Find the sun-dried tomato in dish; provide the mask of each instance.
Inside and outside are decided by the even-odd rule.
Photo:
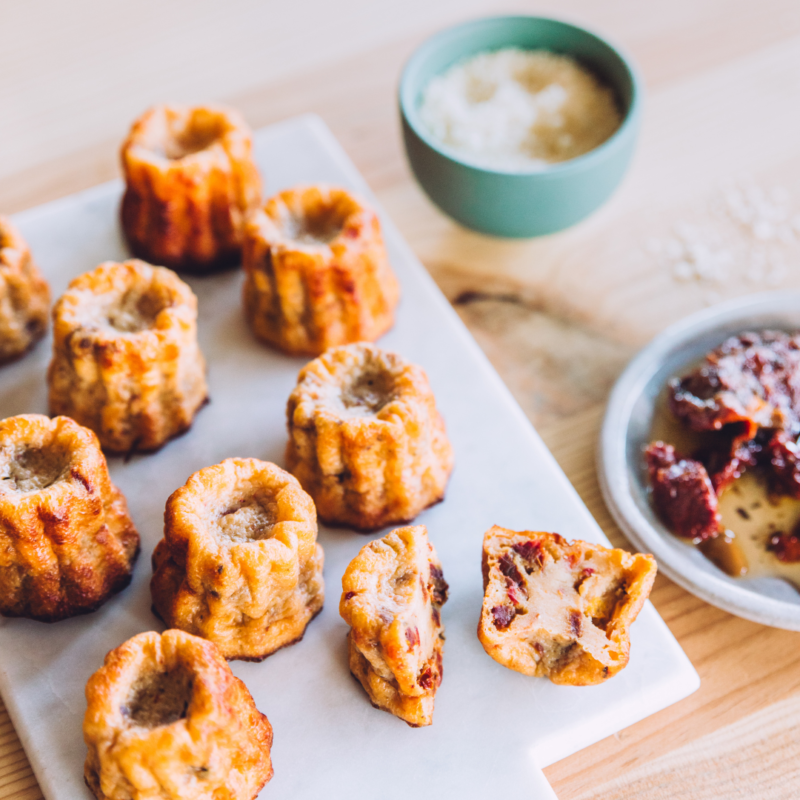
[[[767,449],[772,476],[771,481],[771,488],[775,494],[782,494],[800,499],[800,446],[795,438],[785,431],[778,431],[770,438]]]
[[[777,331],[765,331],[760,333],[745,333],[730,338],[707,355],[700,366],[681,379],[675,378],[670,381],[670,407],[677,417],[694,431],[718,430],[733,422],[745,422],[751,425],[750,439],[760,427],[785,430],[795,434],[800,432],[800,333],[790,335]]]
[[[669,410],[685,428],[701,436],[702,443],[679,454],[671,444],[655,440],[644,451],[655,510],[672,533],[700,544],[726,532],[720,516],[718,498],[747,471],[758,468],[772,497],[784,496],[800,498],[800,334],[769,330],[732,336],[706,355],[701,364],[687,374],[670,380],[667,388]],[[800,560],[800,541],[795,534],[774,534],[767,546],[779,560],[788,563]]]
[[[716,536],[721,525],[717,496],[706,469],[700,461],[678,455],[672,445],[657,441],[648,446],[645,453],[656,511],[670,530],[678,536],[698,541]]]
[[[767,549],[774,553],[778,560],[784,563],[800,563],[800,531],[796,528],[794,532],[790,533],[780,532],[773,534],[768,542]]]

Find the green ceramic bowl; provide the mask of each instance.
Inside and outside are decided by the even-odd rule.
[[[597,209],[617,188],[630,162],[639,128],[642,88],[632,63],[609,43],[583,28],[551,18],[528,16],[501,16],[476,20],[442,31],[424,42],[414,53],[404,68],[399,89],[399,100],[406,151],[415,176],[434,203],[461,224],[477,231],[505,237],[531,237],[551,233],[575,224]],[[421,94],[430,79],[460,61],[479,53],[513,46],[524,49],[544,49],[575,58],[613,88],[624,115],[622,126],[603,144],[582,156],[542,169],[506,171],[472,165],[449,152],[426,132],[418,113]]]

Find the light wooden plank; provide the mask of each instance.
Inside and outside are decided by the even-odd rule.
[[[800,716],[800,698],[795,697],[744,718],[629,773],[580,795],[575,800],[623,800],[632,797],[642,800],[671,800],[679,796],[683,800],[733,800],[757,797],[761,800],[795,800],[800,782],[800,764],[797,759],[798,733],[796,721]],[[758,787],[756,796],[753,787]]]

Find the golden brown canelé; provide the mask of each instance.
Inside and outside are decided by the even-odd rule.
[[[431,725],[435,695],[442,679],[442,657],[444,634],[440,616],[441,606],[446,602],[448,588],[434,547],[428,540],[426,527],[421,525],[398,529],[364,546],[348,567],[342,579],[341,616],[351,627],[348,635],[350,668],[365,690],[374,706],[390,712],[414,727]]]
[[[204,359],[197,343],[197,300],[191,289],[170,270],[132,259],[123,263],[107,262],[73,280],[53,309],[53,355],[48,374],[50,413],[70,416],[96,433],[104,450],[113,453],[154,450],[189,428],[197,411],[207,399]]]
[[[44,336],[47,326],[50,297],[49,287],[33,261],[28,245],[8,218],[0,216],[0,365],[22,355]]]
[[[258,171],[252,159],[251,132],[237,112],[228,109],[207,107],[174,107],[162,105],[150,109],[135,122],[120,152],[126,187],[121,212],[123,230],[133,254],[148,261],[178,270],[205,273],[236,264],[241,256],[242,233],[245,216],[260,203],[261,183]]]
[[[94,433],[68,418],[25,415],[0,420],[0,613],[6,616],[20,616],[50,622],[93,611],[130,582],[133,565],[139,546],[139,537],[128,513],[125,497],[110,481],[107,465]]]
[[[197,472],[169,498],[165,513],[164,539],[155,547],[151,588],[154,610],[167,624],[213,641],[227,659],[261,660],[277,650],[301,639],[310,620],[321,610],[324,598],[322,547],[316,542],[317,528],[315,506],[294,477],[271,463],[252,459],[230,459]]]
[[[86,687],[87,709],[82,727],[88,752],[84,770],[85,782],[98,800],[253,800],[274,774],[271,762],[272,729],[266,716],[259,712],[245,684],[234,675],[214,644],[175,629],[162,633],[148,632],[139,634],[107,654],[104,665],[90,677]]]
[[[388,259],[377,215],[344,189],[321,186],[308,186],[284,191],[273,197],[251,215],[245,228],[243,255],[245,278],[243,293],[245,315],[257,338],[290,354],[319,355],[330,347],[361,341],[375,341],[393,325],[393,311],[399,299],[399,287]]]
[[[423,509],[443,499],[453,464],[453,453],[424,370],[399,356],[369,344],[355,344],[332,349],[300,370],[297,385],[289,398],[287,412],[289,439],[286,456],[288,467],[313,498],[321,521],[341,525],[364,531],[413,520]]]
[[[485,593],[477,635],[488,654],[502,665],[527,675],[548,677],[553,683],[571,685],[594,685],[612,677],[628,664],[630,647],[629,630],[649,595],[657,570],[655,559],[650,555],[635,554],[577,540],[570,542],[557,534],[526,531],[518,532],[495,526],[485,533],[482,564]]]

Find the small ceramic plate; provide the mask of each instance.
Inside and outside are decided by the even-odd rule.
[[[682,320],[659,335],[634,358],[617,382],[612,392],[603,424],[598,455],[598,471],[604,497],[617,522],[636,547],[655,556],[660,570],[680,585],[702,599],[733,614],[766,625],[800,631],[800,591],[786,581],[773,577],[731,578],[691,545],[670,534],[654,513],[650,503],[647,477],[642,450],[648,444],[659,398],[669,377],[683,373],[695,362],[730,336],[746,330],[778,329],[787,331],[800,329],[800,291],[781,291],[756,294],[716,306]]]

